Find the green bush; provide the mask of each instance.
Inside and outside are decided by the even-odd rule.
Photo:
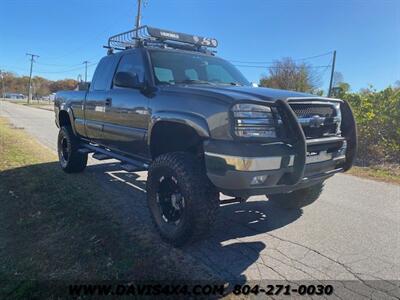
[[[351,104],[357,123],[359,147],[357,160],[362,166],[385,163],[400,163],[400,89],[394,89],[390,87],[382,91],[378,91],[371,89],[365,90],[359,93],[353,93],[343,92],[337,97],[346,100]]]

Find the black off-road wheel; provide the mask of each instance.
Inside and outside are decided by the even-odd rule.
[[[284,208],[288,209],[292,209],[301,208],[311,204],[317,200],[322,192],[324,183],[318,183],[318,184],[311,186],[307,188],[297,190],[287,193],[267,195],[267,198],[271,201]]]
[[[153,220],[162,238],[175,246],[181,246],[186,243],[195,241],[204,237],[210,230],[214,224],[219,206],[219,194],[209,180],[206,175],[205,169],[200,159],[189,153],[179,152],[174,152],[161,155],[154,160],[149,169],[146,189],[148,204]]]
[[[87,154],[78,152],[79,146],[79,139],[73,134],[72,129],[68,126],[62,126],[59,131],[57,147],[58,145],[58,152],[59,162],[62,169],[64,171],[67,173],[73,173],[82,172],[85,168],[87,164]]]

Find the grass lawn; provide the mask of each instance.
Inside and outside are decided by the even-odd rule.
[[[15,100],[17,101],[9,100],[8,101],[15,104],[17,104],[32,107],[46,110],[53,111],[54,111],[54,103],[50,103],[47,101],[42,101],[32,100],[29,104],[25,101]]]
[[[23,105],[32,107],[40,109],[42,109],[50,111],[54,111],[54,104],[39,104],[35,103],[29,104],[26,103],[24,104]]]
[[[396,184],[400,184],[400,166],[392,166],[388,167],[384,166],[379,166],[363,167],[354,166],[347,174],[354,175],[360,177]]]
[[[5,119],[0,119],[0,295],[0,299],[57,298],[58,294],[65,295],[65,290],[51,288],[47,291],[37,290],[41,280],[53,280],[59,282],[75,280],[137,280],[166,279],[170,280],[188,278],[196,271],[195,267],[184,262],[179,250],[174,249],[152,238],[153,233],[146,233],[139,226],[137,236],[125,234],[123,226],[115,217],[104,209],[104,205],[115,200],[112,193],[102,191],[101,187],[93,183],[93,179],[83,173],[69,175],[62,172],[58,165],[56,156],[30,138],[23,130],[11,128]]]

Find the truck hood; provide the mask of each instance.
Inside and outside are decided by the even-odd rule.
[[[226,102],[234,102],[240,100],[245,100],[262,101],[273,102],[279,99],[284,100],[291,97],[299,97],[316,98],[317,96],[310,94],[291,91],[259,87],[239,86],[226,86],[196,85],[193,84],[189,85],[180,85],[170,86],[163,88],[164,91],[197,95],[199,95],[217,98]]]

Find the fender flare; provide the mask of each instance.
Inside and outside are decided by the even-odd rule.
[[[57,123],[60,128],[60,114],[61,112],[65,112],[68,114],[72,130],[75,135],[77,134],[75,127],[75,124],[73,112],[71,108],[65,105],[61,105],[59,110],[57,114]]]
[[[176,123],[180,124],[185,125],[195,130],[195,131],[200,137],[205,139],[210,138],[210,132],[207,121],[202,117],[192,113],[181,112],[167,111],[157,112],[152,115],[148,129],[147,143],[150,147],[152,134],[154,126],[160,122],[167,122]]]

